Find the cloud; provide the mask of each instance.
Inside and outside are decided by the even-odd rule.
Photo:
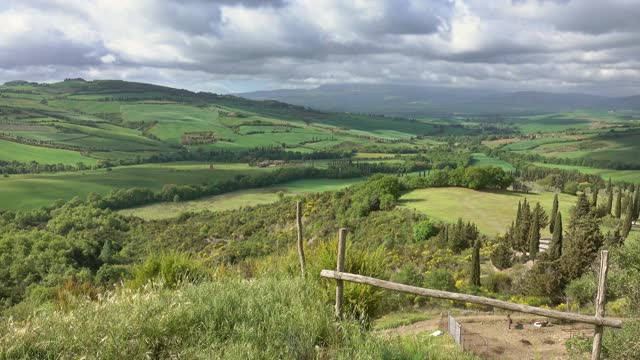
[[[39,81],[51,81],[72,74],[89,78],[120,78],[202,90],[229,92],[279,87],[301,87],[344,82],[417,84],[523,90],[581,91],[605,94],[640,94],[640,7],[635,0],[494,0],[356,0],[352,1],[332,0],[120,0],[116,7],[111,0],[5,0],[0,7],[0,81],[18,78]]]

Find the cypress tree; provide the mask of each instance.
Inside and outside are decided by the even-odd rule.
[[[539,251],[540,237],[540,230],[538,216],[534,216],[530,229],[528,238],[529,244],[529,259],[533,261],[535,260]]]
[[[597,207],[598,199],[598,194],[599,190],[598,186],[594,184],[593,188],[592,189],[593,194],[592,195],[592,207],[596,208]]]
[[[634,194],[633,205],[632,222],[638,221],[637,220],[640,215],[640,189],[637,189]]]
[[[113,255],[113,253],[112,244],[110,239],[107,239],[104,243],[101,252],[99,256],[99,259],[104,263],[110,263],[112,259]]]
[[[579,220],[590,213],[590,204],[583,192],[578,198],[575,206],[571,215],[572,215],[570,221],[569,227],[573,228]]]
[[[549,256],[550,260],[556,260],[560,258],[562,254],[563,241],[563,237],[562,220],[561,212],[558,211],[556,215],[553,234],[552,235],[552,239],[549,248]]]
[[[474,244],[472,256],[471,271],[471,282],[473,286],[479,287],[481,286],[480,275],[480,253],[481,243],[480,239],[477,239]]]
[[[625,216],[622,228],[622,232],[621,234],[623,238],[627,238],[629,234],[632,227],[633,209],[633,205],[631,200],[630,198],[625,215]]]
[[[553,203],[552,211],[550,217],[550,223],[549,228],[551,233],[555,232],[554,231],[554,227],[556,215],[558,211],[559,203],[558,199],[558,195],[559,194],[555,193]]]
[[[622,191],[623,190],[619,189],[616,199],[614,211],[614,217],[620,219],[621,215],[621,207]]]
[[[609,178],[607,186],[607,194],[608,198],[607,207],[607,213],[608,215],[611,214],[613,205],[613,189],[612,185],[611,178]]]

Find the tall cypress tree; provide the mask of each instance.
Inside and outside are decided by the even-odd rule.
[[[477,239],[474,244],[472,255],[471,272],[471,282],[473,286],[479,287],[481,286],[480,275],[480,253],[481,243],[480,239]]]
[[[621,215],[621,205],[622,193],[622,189],[619,189],[616,199],[614,211],[614,217],[620,219]]]
[[[592,207],[596,208],[598,203],[598,197],[599,189],[596,183],[593,187],[592,190]]]
[[[556,260],[560,258],[562,254],[563,241],[562,216],[559,210],[556,215],[553,234],[552,235],[552,239],[549,248],[549,256],[550,260]]]
[[[534,261],[536,258],[539,251],[540,237],[540,231],[539,220],[538,216],[534,216],[531,224],[528,238],[529,244],[529,259]]]
[[[623,238],[627,238],[629,234],[632,227],[633,211],[633,206],[632,201],[630,198],[626,211],[621,234]]]
[[[550,224],[549,228],[551,233],[555,232],[554,231],[554,227],[556,215],[558,212],[559,203],[558,199],[558,195],[559,194],[555,193],[553,203],[552,211],[550,217]]]
[[[640,189],[636,189],[633,200],[633,207],[632,220],[633,222],[637,221],[639,216],[640,216]]]
[[[613,189],[612,185],[611,178],[609,178],[607,186],[607,197],[608,195],[607,202],[607,215],[611,214],[613,203]]]

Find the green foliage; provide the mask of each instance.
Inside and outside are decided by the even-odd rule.
[[[530,271],[526,274],[525,289],[527,295],[550,298],[556,301],[562,299],[562,291],[565,283],[563,278],[563,274],[561,266],[558,261],[546,261],[541,258],[538,262],[535,263]]]
[[[589,273],[591,274],[586,274],[579,278],[572,281],[567,285],[566,290],[567,297],[573,302],[577,303],[583,306],[593,302],[595,299],[597,288],[597,280],[595,274]]]
[[[381,290],[374,287],[352,283],[344,283],[344,313],[356,319],[363,324],[368,325],[374,316],[380,312],[384,302],[384,294]],[[356,248],[352,242],[348,240],[346,248],[345,272],[352,273],[379,278],[383,278],[387,267],[386,252],[383,247],[369,251]],[[322,269],[334,269],[337,262],[337,245],[333,243],[325,243],[318,246],[315,252],[309,256],[309,274],[319,274]],[[324,282],[327,297],[335,293],[335,284],[331,282]],[[414,276],[409,273],[415,271],[407,269],[407,276]]]
[[[576,194],[578,190],[578,184],[574,182],[567,182],[564,186],[562,190],[565,193],[573,195],[577,195]]]
[[[548,255],[549,259],[553,261],[558,259],[562,256],[563,246],[563,235],[562,216],[560,212],[557,212],[555,222],[554,229],[551,242],[549,246]]]
[[[614,216],[619,219],[620,217],[621,219],[622,199],[622,190],[620,189],[617,194],[614,211]]]
[[[512,292],[512,286],[513,286],[511,277],[508,274],[500,272],[491,272],[486,278],[484,282],[484,287],[495,294],[499,294],[503,295],[508,294]]]
[[[139,288],[151,282],[170,288],[174,288],[182,283],[195,283],[204,281],[210,278],[210,272],[201,262],[184,253],[172,252],[164,254],[151,256],[146,259],[143,264],[136,266],[133,270],[133,279],[128,283],[131,288]]]
[[[314,282],[295,279],[260,279],[252,281],[227,279],[222,282],[183,287],[174,290],[154,289],[147,292],[120,291],[111,295],[99,306],[83,300],[78,301],[71,315],[50,309],[41,310],[39,316],[26,323],[0,322],[0,358],[138,358],[151,357],[155,358],[232,359],[268,359],[277,358],[288,359],[315,358],[321,353],[331,358],[346,359],[358,356],[366,358],[383,358],[392,354],[402,354],[407,358],[425,358],[442,351],[427,342],[415,347],[373,336],[349,320],[339,321],[337,333],[328,296]],[[55,335],[56,341],[48,340]]]
[[[514,255],[513,251],[509,245],[504,241],[499,241],[494,247],[490,257],[492,263],[497,269],[503,270],[509,268],[513,265]]]
[[[414,226],[413,233],[415,242],[421,242],[429,239],[437,234],[437,230],[433,224],[429,220],[425,220],[418,223]]]
[[[456,289],[455,284],[456,282],[451,273],[451,272],[446,269],[434,269],[426,273],[424,277],[424,287],[431,289],[441,290],[448,291],[455,291]]]
[[[477,239],[474,244],[472,255],[470,276],[472,285],[477,287],[481,287],[480,276],[480,253],[481,243],[480,239]]]

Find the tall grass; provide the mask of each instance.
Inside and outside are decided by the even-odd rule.
[[[174,358],[195,359],[325,359],[420,358],[447,359],[470,358],[458,352],[443,351],[437,342],[381,339],[365,331],[354,321],[342,321],[335,323],[326,293],[318,285],[317,281],[292,278],[286,279],[262,278],[254,280],[227,279],[222,282],[208,282],[195,285],[184,284],[176,289],[148,286],[138,290],[122,289],[94,301],[80,299],[73,310],[66,312],[50,307],[41,309],[29,320],[14,323],[11,319],[0,322],[0,359],[69,359],[73,358],[100,359]]]

